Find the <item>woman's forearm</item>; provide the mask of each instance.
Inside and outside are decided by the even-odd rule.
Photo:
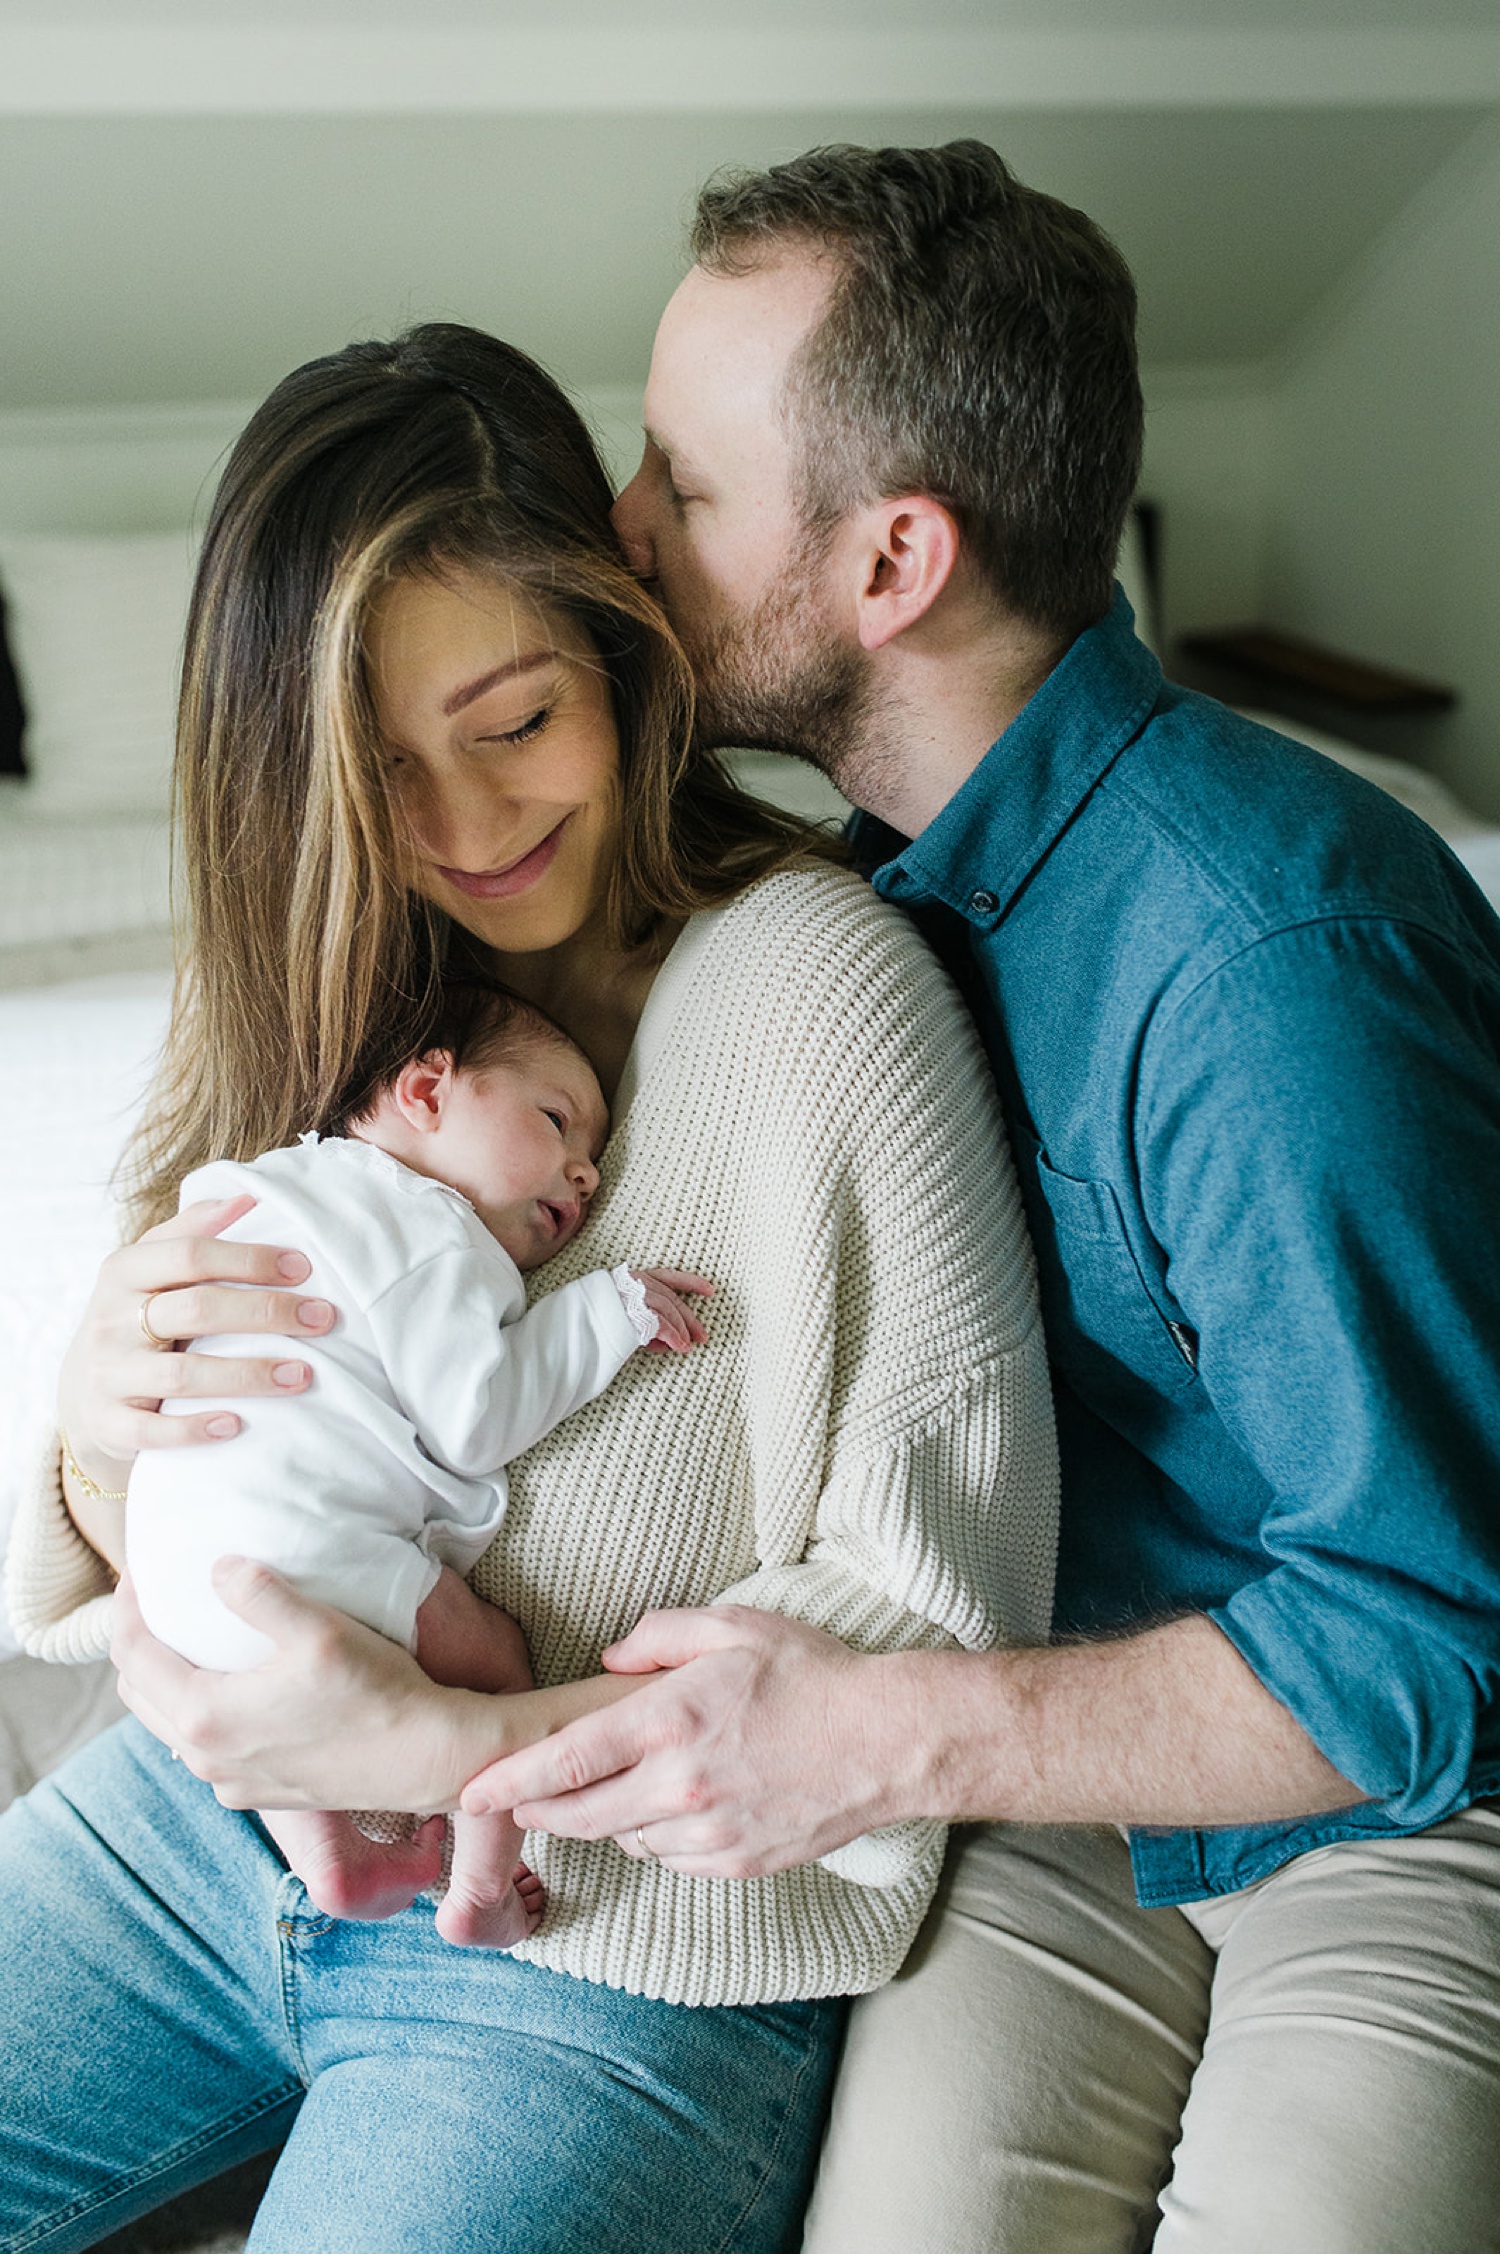
[[[647,1677],[609,1677],[537,1691],[500,1694],[445,1688],[433,1682],[402,1647],[344,1615],[301,1596],[276,1574],[245,1559],[215,1569],[218,1593],[279,1648],[264,1666],[231,1675],[195,1668],[148,1633],[127,1576],[116,1597],[114,1653],[125,1703],[233,1808],[395,1807],[424,1813],[452,1808],[470,1777],[506,1753],[535,1744],[577,1718],[629,1695]]]
[[[123,1499],[111,1493],[95,1494],[88,1491],[69,1462],[65,1450],[62,1465],[62,1495],[68,1514],[79,1533],[117,1576],[123,1568],[125,1555],[125,1507]],[[118,1470],[119,1484],[123,1488],[125,1466]]]
[[[445,1705],[436,1730],[432,1759],[432,1793],[421,1801],[422,1808],[452,1810],[469,1779],[495,1761],[544,1740],[575,1720],[621,1701],[650,1678],[602,1675],[576,1682],[511,1694],[461,1691],[435,1692]],[[305,1804],[321,1805],[317,1793],[311,1793]]]
[[[571,1723],[627,1697],[650,1678],[605,1676],[543,1689],[508,1694],[438,1687],[423,1676],[396,1705],[373,1698],[320,1741],[240,1736],[235,1720],[257,1718],[256,1680],[263,1670],[237,1676],[200,1676],[199,1687],[212,1702],[212,1744],[202,1746],[193,1725],[160,1727],[127,1690],[126,1701],[173,1743],[230,1807],[396,1806],[422,1814],[453,1811],[468,1780],[495,1761],[538,1743]]]

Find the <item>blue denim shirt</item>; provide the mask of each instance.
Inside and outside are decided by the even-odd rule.
[[[1083,635],[932,825],[910,844],[861,816],[855,842],[882,895],[913,910],[952,966],[980,1022],[1001,1089],[1035,1242],[1051,1353],[1065,1484],[1056,1627],[1088,1635],[1205,1611],[1369,1805],[1306,1820],[1205,1831],[1135,1831],[1131,1849],[1142,1902],[1175,1902],[1238,1888],[1309,1847],[1372,1832],[1415,1832],[1500,1786],[1500,922],[1438,837],[1388,797],[1324,759],[1164,681],[1120,596],[1110,617]]]

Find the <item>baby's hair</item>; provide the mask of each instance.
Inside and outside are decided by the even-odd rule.
[[[421,1012],[362,1061],[321,1132],[343,1137],[354,1124],[368,1118],[405,1066],[437,1050],[451,1055],[455,1070],[477,1071],[512,1062],[535,1047],[550,1046],[582,1053],[570,1035],[542,1010],[499,984],[470,976],[436,982]]]

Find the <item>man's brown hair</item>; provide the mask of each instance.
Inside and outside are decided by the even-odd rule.
[[[827,312],[792,361],[784,405],[800,458],[803,514],[823,534],[859,502],[922,491],[952,509],[972,559],[1008,610],[1042,627],[1072,635],[1108,610],[1119,539],[1140,466],[1143,412],[1136,365],[1134,284],[1120,252],[1086,215],[1021,183],[988,145],[965,139],[930,149],[823,147],[767,171],[717,175],[701,192],[690,243],[696,261],[714,274],[746,272],[787,250],[808,249],[834,258],[838,270]]]

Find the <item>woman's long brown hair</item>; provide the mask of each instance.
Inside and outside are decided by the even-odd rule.
[[[172,1024],[156,1086],[124,1169],[132,1234],[173,1212],[183,1176],[214,1157],[249,1159],[333,1118],[363,1057],[424,1005],[454,938],[448,919],[415,891],[404,832],[386,793],[362,645],[372,600],[394,575],[415,570],[482,572],[569,616],[590,640],[610,681],[621,748],[621,842],[606,909],[622,948],[642,944],[659,921],[723,902],[759,876],[824,846],[819,834],[740,792],[715,757],[689,750],[693,684],[660,609],[625,567],[609,519],[611,491],[583,422],[553,381],[523,354],[472,328],[432,323],[388,343],[361,343],[293,372],[254,415],[227,462],[207,529],[188,621],[175,770],[176,846],[183,904]]]

